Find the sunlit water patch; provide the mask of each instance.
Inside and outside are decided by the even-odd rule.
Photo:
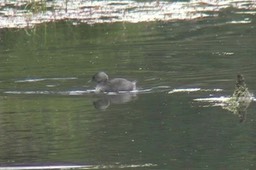
[[[223,90],[221,89],[217,89],[219,88],[213,89],[209,89],[195,88],[181,88],[179,89],[174,89],[168,92],[168,94],[176,93],[187,92],[187,93],[194,92],[199,92],[197,91],[206,92],[218,92]]]
[[[12,166],[0,167],[0,170],[49,170],[60,169],[64,170],[79,169],[87,169],[92,166],[88,165],[58,165],[56,166],[52,165],[54,166],[48,165],[50,166]]]
[[[152,88],[146,89],[142,89],[142,88],[127,92],[128,91],[119,91],[118,93],[114,92],[105,92],[103,93],[99,92],[95,89],[77,90],[58,91],[53,91],[45,90],[39,91],[41,90],[29,91],[18,91],[14,90],[6,91],[3,93],[8,94],[25,94],[30,95],[37,94],[48,95],[52,94],[59,95],[84,95],[93,93],[96,94],[101,94],[112,95],[127,94],[142,94],[146,93],[163,92],[171,90],[169,86],[157,86]],[[35,82],[29,80],[26,82]],[[41,79],[38,81],[42,81],[42,79]]]
[[[15,83],[21,83],[32,82],[36,82],[50,80],[58,81],[61,80],[73,80],[78,78],[75,77],[68,77],[64,78],[33,78],[18,80],[16,80]]]
[[[48,170],[53,169],[51,170],[60,169],[66,170],[77,169],[116,169],[133,168],[139,168],[152,167],[156,167],[157,165],[158,164],[147,163],[145,164],[133,164],[129,165],[124,164],[108,165],[58,165],[40,166],[12,166],[0,167],[0,170],[43,170],[47,169]]]
[[[122,166],[122,164],[112,165],[105,165],[93,166],[87,169],[118,169],[133,168],[142,168],[151,167],[155,167],[159,166],[157,164],[147,163],[145,164],[137,164],[127,165],[123,164]]]
[[[217,97],[209,97],[199,98],[193,99],[194,101],[201,102],[209,103],[213,104],[210,106],[222,106],[226,104],[231,98],[232,97],[226,96],[221,96]],[[256,98],[252,96],[251,96],[250,100],[255,102],[256,100]]]
[[[232,8],[240,10],[248,15],[254,15],[255,13],[249,11],[254,11],[256,7],[256,4],[254,0],[241,1],[237,0],[230,0],[224,1],[218,0],[214,1],[208,0],[192,0],[188,2],[175,2],[159,1],[147,2],[125,1],[117,2],[119,1],[85,1],[81,0],[75,1],[67,1],[63,2],[62,0],[37,2],[31,3],[31,1],[23,1],[20,0],[16,1],[0,1],[0,5],[1,9],[0,14],[0,28],[16,28],[31,27],[37,24],[63,20],[68,20],[72,21],[74,25],[81,23],[86,23],[90,24],[101,23],[127,22],[136,23],[140,22],[159,21],[191,20],[199,18],[212,17],[218,16],[220,11],[227,8]],[[243,21],[238,22],[246,24],[251,22],[250,18]],[[231,24],[237,21],[230,21]],[[32,12],[36,10],[36,12]]]

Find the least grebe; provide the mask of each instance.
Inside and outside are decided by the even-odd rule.
[[[96,91],[107,92],[111,92],[128,91],[132,91],[136,89],[136,82],[134,81],[130,81],[123,78],[116,78],[109,80],[109,79],[108,75],[104,72],[98,72],[92,77],[92,81],[96,82],[97,83],[96,87]]]

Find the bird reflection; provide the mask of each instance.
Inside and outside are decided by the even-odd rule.
[[[131,102],[131,101],[136,99],[137,97],[135,93],[117,93],[119,94],[111,95],[106,95],[102,94],[99,99],[93,102],[94,107],[99,110],[105,110],[112,104],[121,104]]]
[[[231,98],[228,100],[227,105],[224,106],[224,109],[226,109],[232,112],[239,117],[240,121],[240,122],[244,122],[246,118],[247,110],[253,98],[253,96],[249,91],[246,85],[243,75],[239,74],[237,76],[237,80],[234,92]]]

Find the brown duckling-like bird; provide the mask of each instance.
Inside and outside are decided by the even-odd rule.
[[[98,72],[92,77],[92,81],[93,81],[97,83],[96,88],[95,88],[97,92],[112,92],[127,91],[131,91],[136,90],[136,82],[134,81],[130,81],[126,79],[122,78],[114,78],[110,80],[109,79],[108,75],[104,72]]]

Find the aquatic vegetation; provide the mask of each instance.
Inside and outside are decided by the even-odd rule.
[[[237,80],[235,89],[233,94],[230,99],[226,101],[226,105],[223,106],[223,108],[230,111],[239,116],[241,122],[245,120],[246,112],[246,111],[250,104],[253,98],[253,96],[249,91],[246,85],[243,75],[239,74],[237,76]]]
[[[237,78],[235,89],[231,97],[226,97],[222,96],[218,97],[200,98],[194,99],[194,101],[204,102],[208,102],[211,103],[210,106],[220,106],[224,109],[229,111],[236,115],[240,118],[240,122],[242,122],[244,121],[246,117],[247,109],[252,101],[254,100],[253,94],[249,92],[249,91],[246,85],[243,75],[239,74],[238,73]]]

